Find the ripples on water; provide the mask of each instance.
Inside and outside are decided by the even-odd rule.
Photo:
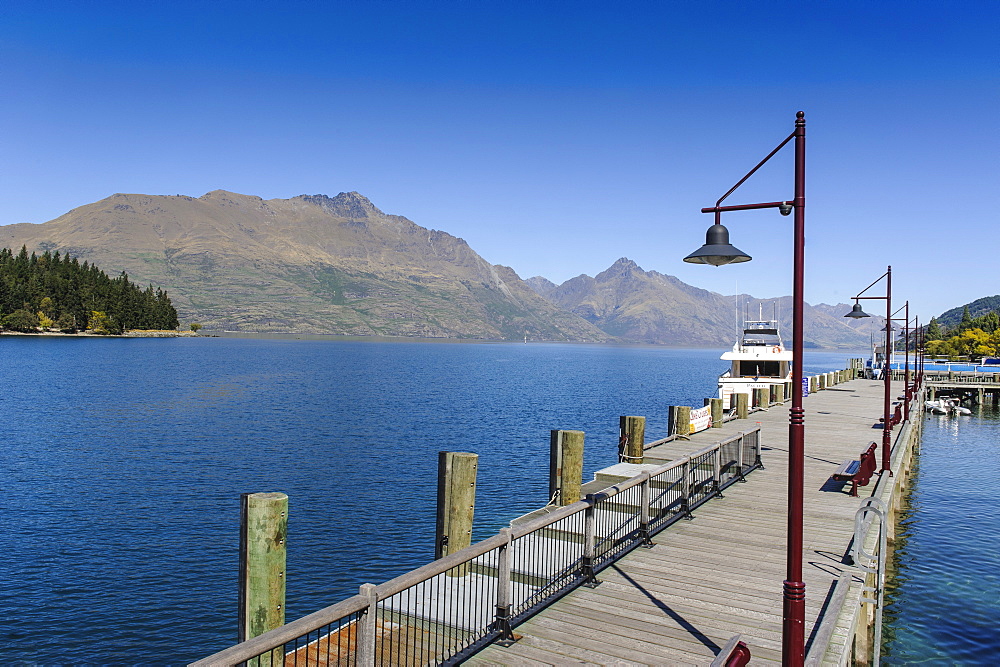
[[[886,664],[987,665],[1000,662],[1000,555],[1000,527],[996,515],[996,480],[1000,478],[1000,411],[988,406],[968,417],[927,416],[909,504],[898,533],[894,563],[897,579],[887,587],[883,649]]]
[[[0,370],[8,383],[0,398],[4,425],[0,505],[6,547],[0,555],[0,661],[7,663],[183,663],[235,643],[239,502],[241,492],[284,491],[290,496],[287,619],[294,619],[355,593],[360,582],[379,583],[433,559],[437,451],[474,451],[480,454],[475,532],[478,540],[493,534],[512,518],[546,503],[550,428],[586,431],[585,479],[616,460],[619,414],[646,415],[649,440],[665,433],[667,405],[699,405],[716,391],[720,351],[576,345],[452,344],[226,339],[78,339],[7,337],[0,339]],[[807,373],[844,367],[848,354],[809,352]]]

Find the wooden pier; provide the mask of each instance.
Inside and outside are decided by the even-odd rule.
[[[752,653],[754,664],[781,663],[782,583],[785,573],[788,407],[786,403],[707,431],[646,450],[646,462],[660,462],[676,458],[760,422],[763,468],[725,491],[725,497],[698,507],[693,520],[680,522],[655,536],[653,549],[637,549],[598,573],[599,587],[576,589],[514,629],[520,640],[507,647],[491,645],[472,658],[469,664],[710,664],[732,636],[739,634]],[[829,477],[845,459],[856,458],[870,443],[881,439],[880,419],[884,384],[857,378],[811,395],[806,400],[806,445],[804,570],[809,660],[814,664],[849,664],[852,650],[870,657],[870,605],[859,605],[865,574],[849,563],[857,510],[876,489],[877,476],[855,498]],[[908,441],[895,449],[896,477],[878,488],[897,507],[899,488],[906,478],[913,427],[907,423],[892,434]],[[894,396],[902,391],[902,383],[893,383]]]
[[[598,472],[592,482],[571,488],[563,482],[550,505],[517,520],[497,534],[381,584],[362,584],[358,594],[198,661],[195,665],[290,665],[307,656],[318,664],[399,665],[452,664],[708,664],[724,656],[738,637],[748,647],[754,664],[780,663],[782,639],[782,582],[785,578],[789,391],[788,385],[755,391],[752,400],[738,400],[732,421],[720,421],[719,400],[706,401],[705,409],[671,408],[676,434],[643,447],[642,417],[622,417],[624,454],[628,460]],[[806,585],[806,665],[868,664],[878,643],[885,564],[912,456],[919,439],[924,394],[920,391],[910,402],[910,417],[893,430],[892,475],[876,475],[852,497],[849,482],[836,482],[830,477],[882,438],[883,382],[853,378],[850,369],[808,378],[812,393],[804,402],[806,430],[803,578]],[[574,449],[565,447],[568,432],[553,432],[553,452],[563,452],[554,469],[565,471]],[[715,426],[690,435],[697,425]],[[893,396],[904,391],[898,381]]]

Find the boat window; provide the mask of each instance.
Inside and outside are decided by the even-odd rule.
[[[739,362],[739,373],[741,377],[780,377],[780,361],[754,361],[744,360]]]

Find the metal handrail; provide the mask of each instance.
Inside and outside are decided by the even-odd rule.
[[[542,516],[518,523],[489,538],[378,585],[362,584],[362,593],[191,664],[198,666],[247,664],[270,665],[317,642],[307,640],[328,625],[350,629],[357,664],[374,664],[395,623],[384,623],[384,617],[419,620],[421,631],[441,631],[448,636],[438,648],[442,654],[422,655],[418,662],[451,662],[492,641],[511,638],[510,622],[530,615],[569,588],[594,581],[594,574],[638,545],[649,543],[649,536],[661,530],[760,466],[760,426],[630,478],[568,506],[552,509]],[[478,594],[464,601],[478,608],[461,608],[462,602],[451,601],[454,608],[437,607],[421,620],[405,613],[409,598],[393,606],[391,599],[399,596],[420,595],[433,584],[437,597],[447,597],[447,584],[470,574],[480,577]],[[723,448],[737,443],[735,468],[728,467],[722,480],[721,452]],[[511,556],[521,553],[521,570],[512,574]],[[541,549],[518,540],[542,539]],[[662,493],[651,500],[650,486],[656,484]],[[429,618],[436,612],[449,612],[447,620]],[[512,586],[520,586],[520,603],[512,595]],[[667,474],[679,470],[682,477],[670,482]],[[375,626],[380,611],[383,618],[383,629]],[[639,486],[641,493],[627,493]],[[554,547],[543,540],[556,541]]]

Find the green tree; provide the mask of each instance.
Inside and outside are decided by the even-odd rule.
[[[92,311],[89,319],[87,328],[97,334],[107,335],[121,334],[121,329],[115,323],[113,319],[106,313],[102,311]]]
[[[75,323],[75,319],[73,315],[67,312],[60,315],[56,322],[56,326],[62,333],[75,333],[77,330]]]
[[[190,330],[193,332],[197,333],[202,327],[202,325],[198,323],[192,323],[190,326]]]
[[[34,314],[27,310],[23,309],[19,309],[4,317],[0,323],[7,330],[28,333],[36,332],[39,325],[38,319]]]
[[[935,317],[932,317],[926,328],[925,333],[927,340],[942,340],[944,336],[943,335],[942,329]]]
[[[960,328],[964,329],[971,326],[972,320],[968,305],[963,306],[962,320],[961,318]]]

